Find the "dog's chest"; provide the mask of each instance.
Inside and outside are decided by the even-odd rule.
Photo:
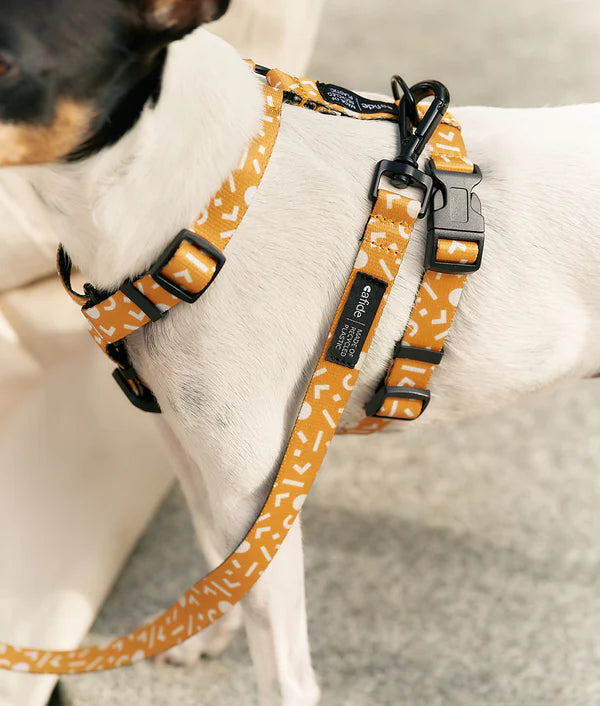
[[[326,116],[284,105],[279,136],[261,186],[227,250],[227,264],[197,306],[175,308],[164,322],[160,322],[137,338],[130,337],[134,357],[139,359],[142,373],[154,390],[180,390],[184,399],[176,404],[203,408],[208,386],[229,391],[231,401],[243,393],[245,376],[267,393],[295,399],[307,382],[319,354],[351,269],[372,205],[368,196],[375,162],[382,158],[393,158],[398,150],[397,126],[386,122],[363,122],[341,117]],[[418,247],[407,253],[404,268],[413,272],[401,289],[407,290],[401,309],[396,304],[381,324],[373,354],[380,361],[364,384],[372,386],[389,361],[389,345],[402,334],[419,280]]]

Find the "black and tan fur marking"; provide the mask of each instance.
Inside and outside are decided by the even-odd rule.
[[[228,0],[72,0],[2,0],[0,19],[0,166],[33,164],[83,158],[119,140],[135,123],[146,103],[158,99],[167,45],[205,22],[216,19],[227,10]]]

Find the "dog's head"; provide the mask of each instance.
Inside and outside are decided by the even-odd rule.
[[[226,11],[230,0],[3,0],[0,15],[0,166],[37,164],[84,156],[116,141],[134,124],[146,102],[158,93],[167,45],[192,31],[201,24],[215,20]]]

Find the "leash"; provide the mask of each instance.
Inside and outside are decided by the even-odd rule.
[[[479,204],[472,190],[482,175],[467,159],[459,127],[446,113],[449,97],[445,88],[437,82],[424,82],[409,89],[399,78],[394,78],[395,104],[368,100],[342,88],[257,68],[266,77],[264,126],[235,171],[191,229],[181,232],[148,273],[122,286],[116,293],[102,293],[87,285],[85,295],[74,292],[70,283],[71,261],[61,247],[58,259],[59,272],[69,293],[81,306],[95,341],[118,364],[116,380],[135,405],[148,411],[159,411],[157,401],[130,364],[123,341],[127,334],[163,317],[176,303],[196,301],[216,277],[225,262],[223,251],[245,214],[254,188],[258,187],[276,140],[283,100],[324,113],[364,119],[400,120],[402,153],[396,160],[380,162],[372,189],[373,207],[323,351],[310,383],[272,489],[260,515],[236,551],[153,622],[102,647],[92,646],[70,651],[54,651],[16,647],[0,641],[0,668],[21,672],[63,674],[94,672],[130,665],[170,649],[212,624],[248,593],[276,555],[301,510],[339,424],[360,373],[360,361],[368,351],[418,217],[430,213],[426,269],[406,335],[396,346],[394,362],[359,425],[359,433],[368,433],[392,420],[418,418],[429,402],[427,384],[441,356],[448,327],[463,289],[465,274],[478,268],[483,248],[483,224]],[[398,187],[417,186],[423,191],[422,203],[380,186],[384,175]],[[433,163],[423,173],[416,162],[429,142]],[[434,98],[427,108],[416,104],[427,97]]]

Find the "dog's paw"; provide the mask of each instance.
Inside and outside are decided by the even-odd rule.
[[[242,623],[242,616],[241,607],[237,605],[219,620],[185,642],[155,657],[155,663],[160,665],[169,664],[177,666],[186,666],[196,663],[201,657],[210,658],[217,658],[225,651]]]
[[[294,689],[293,693],[287,693],[283,694],[279,691],[275,691],[268,694],[262,694],[259,698],[260,706],[318,706],[320,702],[321,693],[317,684],[313,681],[304,685],[300,688]]]

